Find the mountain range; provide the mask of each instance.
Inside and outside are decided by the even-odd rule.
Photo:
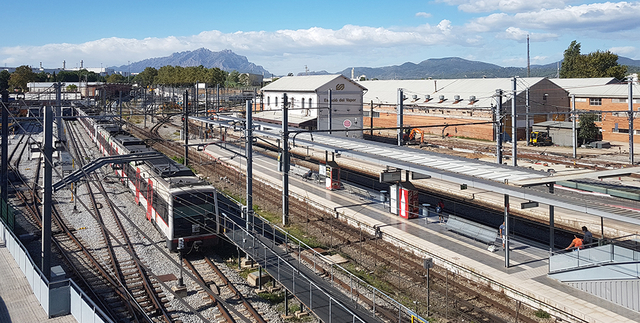
[[[214,52],[205,48],[201,48],[193,51],[187,51],[174,53],[166,57],[151,58],[125,65],[111,67],[117,72],[130,73],[139,73],[148,67],[159,68],[166,65],[186,67],[202,65],[207,68],[219,68],[228,72],[235,70],[242,73],[249,73],[267,75],[271,74],[261,66],[255,64],[248,61],[247,57],[236,54],[230,50],[223,50],[218,52]]]
[[[377,68],[363,67],[357,67],[353,68],[353,75],[357,78],[364,76],[368,79],[413,79],[436,78],[501,78],[517,76],[523,77],[527,76],[527,67],[503,67],[493,64],[477,61],[472,61],[456,57],[449,57],[447,58],[427,59],[417,64],[409,62],[399,65],[381,67]],[[543,65],[531,65],[529,76],[534,77],[547,77],[551,78],[557,75],[560,62]],[[619,57],[618,62],[621,65],[627,65],[629,73],[640,72],[640,60],[635,60],[623,57]],[[352,68],[348,68],[338,73],[340,73],[350,78],[352,74]],[[316,73],[321,74],[324,72]]]
[[[403,64],[376,68],[368,67],[353,67],[353,75],[359,79],[362,75],[368,79],[414,79],[437,78],[500,78],[518,76],[523,77],[527,76],[527,67],[502,67],[498,65],[477,61],[472,61],[457,57],[449,57],[445,58],[431,58],[418,63],[407,62]],[[265,75],[272,75],[266,69],[249,61],[245,56],[238,55],[230,50],[223,50],[215,53],[203,47],[197,50],[174,53],[166,57],[152,58],[117,67],[112,67],[115,71],[137,73],[141,72],[147,67],[159,68],[168,65],[185,67],[202,65],[207,68],[212,68],[216,67],[228,72],[235,70],[244,73],[249,73]],[[530,69],[530,77],[555,77],[558,72],[558,62],[544,65],[532,65]],[[629,73],[640,72],[640,60],[635,60],[620,56],[617,63],[629,66]],[[334,73],[321,71],[298,73],[298,75],[313,75],[342,74],[351,78],[352,68],[348,68]]]

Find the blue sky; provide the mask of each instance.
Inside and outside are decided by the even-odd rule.
[[[272,72],[279,75],[304,71],[305,65],[312,71],[324,70],[334,72],[357,66],[376,67],[454,56],[506,66],[526,66],[526,35],[531,35],[530,54],[532,64],[548,64],[559,60],[572,39],[581,42],[583,54],[598,50],[609,50],[621,56],[640,60],[640,2],[610,2],[559,0],[506,0],[364,1],[186,1],[114,1],[104,2],[31,0],[28,8],[20,1],[3,3],[0,45],[0,62],[1,66],[40,65],[49,68],[61,67],[64,59],[69,67],[76,67],[83,59],[85,67],[111,66],[203,47],[215,51],[229,49]]]

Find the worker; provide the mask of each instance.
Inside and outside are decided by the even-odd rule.
[[[576,235],[574,233],[574,238],[571,243],[565,250],[576,249],[582,249],[583,244],[583,240]]]

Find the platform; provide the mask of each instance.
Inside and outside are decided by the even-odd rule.
[[[46,313],[33,293],[27,279],[22,272],[2,240],[0,243],[0,272],[3,276],[0,280],[0,322],[6,323],[31,322],[62,323],[77,323],[76,319],[72,315],[68,315],[52,318],[48,318]]]
[[[470,278],[490,282],[494,287],[503,289],[507,295],[520,299],[529,304],[547,304],[566,316],[590,322],[637,322],[640,313],[621,307],[552,279],[547,276],[549,251],[547,246],[537,246],[522,239],[511,239],[510,268],[505,268],[504,251],[489,252],[483,242],[474,241],[446,230],[444,225],[438,222],[436,217],[422,217],[417,219],[407,220],[393,215],[380,203],[352,208],[341,206],[361,204],[361,197],[350,194],[346,191],[328,191],[321,185],[290,176],[290,189],[291,193],[308,199],[328,209],[339,209],[341,216],[353,219],[370,227],[379,227],[386,239],[427,255],[433,257],[435,263]],[[274,160],[258,154],[254,154],[253,175],[280,187],[281,183],[280,173],[275,171],[276,165]],[[209,145],[206,152],[213,156],[226,156],[231,154]],[[238,161],[228,159],[224,161],[240,168]],[[556,215],[561,217],[562,210],[556,209]]]

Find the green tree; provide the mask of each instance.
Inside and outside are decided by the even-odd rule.
[[[135,76],[133,80],[136,84],[137,83],[143,87],[146,87],[157,83],[156,82],[155,80],[158,74],[158,70],[152,67],[147,67],[144,71]]]
[[[564,56],[560,70],[560,78],[573,78],[578,77],[578,72],[581,68],[582,62],[581,58],[582,56],[580,52],[581,44],[574,40],[564,52]]]
[[[72,71],[61,71],[57,74],[55,82],[56,81],[61,82],[78,82],[79,80],[78,74]]]
[[[227,87],[236,87],[240,82],[240,78],[239,80],[240,74],[238,71],[234,70],[235,71],[230,72],[227,77],[225,83]]]
[[[24,92],[28,91],[27,83],[37,81],[37,74],[32,71],[31,67],[26,65],[22,65],[17,68],[11,75],[9,81],[9,85],[11,89],[15,90],[19,89]]]
[[[612,53],[608,51],[602,52],[598,51],[587,54],[585,57],[587,65],[586,77],[596,78],[597,77],[614,77],[620,80],[625,79],[627,72],[627,67],[618,64],[618,55]]]
[[[114,73],[114,74],[109,75],[106,80],[107,83],[125,83],[126,80],[125,77],[119,74]]]
[[[78,86],[74,84],[71,84],[67,86],[66,89],[67,92],[76,92],[78,88]]]
[[[7,70],[4,70],[0,71],[0,92],[4,91],[9,89],[9,80],[11,76],[11,72],[10,74]]]
[[[597,115],[590,113],[579,116],[579,126],[578,139],[581,139],[583,144],[593,141],[598,139],[599,134],[599,129],[596,127],[595,122],[597,119]]]
[[[610,77],[614,77],[621,80],[625,78],[627,71],[627,67],[617,64],[618,56],[608,51],[603,52],[598,50],[583,56],[580,52],[581,44],[574,40],[564,52],[564,57],[560,71],[560,78],[587,78]]]

